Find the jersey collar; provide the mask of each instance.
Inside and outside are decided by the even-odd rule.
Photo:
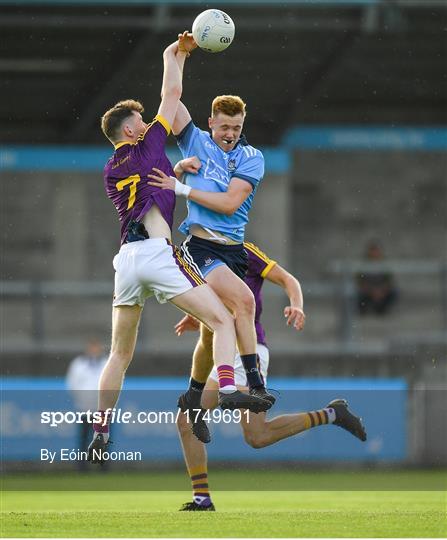
[[[117,150],[125,145],[132,144],[131,142],[127,141],[120,141],[122,142],[118,142],[115,146],[114,144],[114,149]]]
[[[242,133],[239,140],[235,146],[235,148],[240,144],[242,146],[248,146],[249,144],[247,140],[245,135],[243,134]]]

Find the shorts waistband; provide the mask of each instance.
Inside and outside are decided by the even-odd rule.
[[[172,245],[172,243],[169,239],[165,238],[151,238],[143,240],[127,243],[121,245],[120,251],[125,251],[130,250],[133,248],[139,247],[143,245],[146,246],[153,246]]]
[[[243,243],[233,244],[227,245],[212,241],[193,235],[189,236],[185,242],[192,242],[195,244],[203,245],[204,246],[211,247],[218,250],[231,252],[232,251],[240,251],[243,247]]]

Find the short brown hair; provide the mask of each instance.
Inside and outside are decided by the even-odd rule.
[[[119,102],[107,111],[104,114],[101,119],[101,128],[106,137],[113,143],[117,143],[120,135],[120,129],[123,121],[131,115],[133,111],[140,113],[144,113],[144,107],[139,101],[128,99]]]
[[[215,117],[218,113],[222,113],[229,116],[234,116],[238,114],[245,116],[246,112],[246,105],[242,99],[238,96],[228,95],[222,95],[215,98],[212,103],[211,115]]]

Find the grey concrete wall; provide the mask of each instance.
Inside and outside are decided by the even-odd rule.
[[[252,212],[246,233],[246,239],[256,244],[271,257],[287,268],[290,264],[290,246],[293,242],[293,231],[290,226],[292,209],[289,203],[291,191],[291,178],[286,175],[268,175],[263,180],[256,194]]]
[[[2,245],[3,261],[1,273],[2,279],[80,280],[87,279],[113,279],[113,270],[111,264],[111,256],[119,245],[119,233],[113,207],[104,195],[101,174],[88,174],[69,172],[2,172],[0,179],[2,190]]]
[[[398,152],[297,151],[294,157],[293,193],[290,198],[293,236],[291,256],[294,268],[306,277],[323,276],[328,267],[328,262],[337,259],[362,258],[365,242],[371,238],[379,239],[383,244],[387,257],[393,259],[441,259],[446,257],[447,187],[447,157],[444,153]]]

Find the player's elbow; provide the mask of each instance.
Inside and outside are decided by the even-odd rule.
[[[298,282],[295,277],[289,273],[287,271],[283,278],[283,287],[287,289],[287,288],[291,288],[295,289],[299,285]]]
[[[287,291],[289,290],[293,290],[297,288],[298,282],[294,276],[293,276],[288,272],[284,270],[278,275],[278,276],[275,282],[281,287]]]
[[[237,210],[240,206],[239,202],[232,199],[228,199],[225,203],[223,207],[222,213],[227,216],[232,216]]]
[[[177,100],[181,100],[180,99],[182,95],[182,86],[179,84],[173,84],[163,88],[162,95],[163,98],[168,98]]]
[[[235,213],[234,212],[233,208],[226,202],[225,202],[213,207],[212,208],[212,209],[220,214],[227,216],[231,216]]]

